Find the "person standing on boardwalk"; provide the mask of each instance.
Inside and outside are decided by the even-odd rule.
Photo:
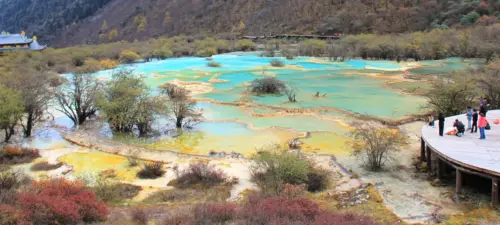
[[[471,129],[472,127],[472,121],[473,111],[471,107],[472,106],[467,106],[466,110],[467,108],[467,110],[466,114],[468,123],[467,130]]]
[[[480,107],[479,114],[484,114],[486,117],[487,110],[488,112],[487,105],[486,103],[482,103]]]
[[[480,113],[480,115],[478,123],[479,128],[480,132],[480,139],[486,139],[485,132],[486,127],[488,126],[488,122],[484,114],[482,113]]]
[[[443,114],[441,113],[439,113],[438,118],[439,124],[438,122],[439,130],[439,135],[442,136],[444,135],[444,128],[445,118]]]
[[[478,119],[479,115],[477,109],[473,109],[472,122],[471,134],[472,133],[477,133],[478,125],[477,127],[478,123]]]

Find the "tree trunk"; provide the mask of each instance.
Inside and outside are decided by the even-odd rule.
[[[5,135],[4,140],[5,143],[8,143],[14,133],[14,127],[7,126],[9,127],[4,128]]]
[[[182,128],[182,125],[183,117],[177,117],[176,123],[176,127],[178,128]]]
[[[81,125],[86,121],[87,117],[83,112],[82,114],[78,115],[78,125]]]
[[[26,122],[26,126],[24,130],[25,137],[30,137],[32,135],[33,121],[33,112],[28,112],[28,117]]]

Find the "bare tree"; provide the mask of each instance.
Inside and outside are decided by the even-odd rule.
[[[196,102],[189,97],[189,91],[182,87],[178,86],[174,84],[165,84],[161,89],[161,93],[169,97],[169,111],[173,114],[173,118],[175,122],[177,128],[181,128],[184,126],[192,126],[200,122],[202,118],[202,113],[196,110]]]
[[[446,116],[450,116],[460,114],[464,110],[464,106],[471,105],[475,97],[477,97],[476,83],[472,77],[465,74],[453,74],[450,79],[439,79],[435,81],[432,85],[432,87],[426,95],[428,102],[429,108],[437,112],[443,113]]]
[[[136,116],[134,116],[136,119],[136,126],[139,132],[139,136],[143,136],[147,134],[152,131],[152,126],[155,120],[155,115],[164,115],[165,111],[165,105],[163,101],[161,101],[160,97],[156,96],[146,96],[142,98],[137,102]]]
[[[17,90],[21,93],[23,99],[25,112],[23,116],[21,126],[22,124],[24,135],[29,138],[32,134],[32,131],[35,125],[41,121],[51,99],[53,94],[50,88],[49,81],[50,83],[50,75],[47,73],[38,71],[36,72],[30,71],[22,74],[22,80],[17,80],[16,85]]]
[[[353,129],[350,134],[352,139],[349,143],[353,155],[358,157],[370,170],[376,171],[381,169],[387,161],[394,159],[395,153],[399,152],[399,147],[408,144],[408,137],[402,133],[397,129],[393,129],[381,126],[373,122],[369,122],[365,123],[356,123],[352,124]]]
[[[267,78],[257,79],[253,80],[249,88],[251,92],[258,95],[263,94],[282,94],[280,93],[285,89],[286,85],[284,82],[273,77],[265,77]]]
[[[160,87],[160,89],[161,93],[167,96],[171,99],[178,98],[183,98],[188,96],[189,95],[189,91],[184,88],[181,87],[174,84],[168,83]]]
[[[490,107],[495,109],[500,108],[500,86],[499,82],[500,76],[500,59],[492,62],[479,73],[476,75],[477,83],[478,81],[478,86],[481,90],[482,94],[487,97]]]
[[[293,83],[289,82],[288,82],[285,87],[284,89],[283,87],[282,93],[288,97],[289,102],[296,102],[296,98],[297,90],[296,86]]]
[[[55,94],[55,98],[58,104],[58,110],[66,115],[73,121],[75,125],[82,125],[86,120],[86,119],[95,114],[97,110],[96,99],[101,86],[100,82],[89,74],[75,74],[62,85],[59,86]]]
[[[181,128],[184,126],[192,126],[200,122],[203,117],[201,113],[196,111],[196,102],[190,99],[186,98],[175,98],[170,100],[169,105],[175,120],[176,126],[177,128]]]

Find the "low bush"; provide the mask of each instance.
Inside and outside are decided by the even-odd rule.
[[[284,82],[277,79],[273,77],[265,77],[267,78],[257,79],[252,81],[250,87],[250,91],[255,94],[273,94],[277,95],[281,94],[284,89],[286,88],[286,84]]]
[[[27,224],[23,217],[23,212],[20,210],[12,206],[8,205],[4,205],[0,204],[0,224],[5,225],[12,225]]]
[[[196,206],[194,210],[195,222],[196,225],[203,225],[222,224],[226,224],[226,222],[231,221],[237,216],[238,205],[229,203],[224,203],[220,204],[201,204]]]
[[[285,57],[288,60],[293,60],[295,57],[294,52],[291,50],[286,48],[281,50],[281,55]]]
[[[275,57],[275,53],[274,49],[269,49],[269,48],[267,49],[259,55],[262,57]]]
[[[114,60],[109,59],[105,59],[100,61],[99,62],[101,68],[106,70],[109,69],[113,69],[119,66],[119,62]]]
[[[305,196],[307,192],[307,188],[305,184],[297,185],[288,184],[284,183],[285,184],[282,183],[280,187],[281,191],[282,190],[279,194],[279,196],[289,198],[287,199],[292,199],[296,198],[303,197]]]
[[[214,165],[202,162],[190,164],[188,168],[181,172],[175,181],[176,186],[185,187],[189,187],[195,185],[199,185],[207,187],[208,186],[213,186],[218,185],[224,183],[229,180],[228,179],[221,169],[216,169]]]
[[[323,170],[319,169],[312,169],[307,175],[308,180],[307,181],[307,190],[310,192],[317,192],[322,191],[328,188],[329,175],[328,171]]]
[[[31,178],[27,175],[20,171],[18,171],[6,170],[8,171],[0,172],[0,190],[16,189],[31,182]]]
[[[317,204],[310,200],[305,198],[289,199],[279,197],[267,198],[264,199],[257,196],[251,196],[240,212],[241,224],[248,225],[286,224],[309,225],[329,225],[333,224],[338,225],[377,225],[371,218],[352,214],[338,214],[322,211]]]
[[[241,51],[255,51],[257,47],[255,43],[250,40],[239,40],[236,44],[236,50]]]
[[[328,184],[328,172],[323,170],[317,169],[313,167],[312,162],[298,154],[284,151],[281,150],[279,146],[270,146],[269,148],[259,152],[254,158],[255,163],[252,168],[253,179],[260,187],[264,195],[281,195],[284,190],[283,187],[285,184],[298,185],[306,185],[308,191],[315,192],[325,190]]]
[[[40,162],[33,165],[31,168],[32,171],[48,171],[57,169],[64,165],[62,162],[57,163],[55,164],[51,164],[45,161],[44,162]]]
[[[315,217],[321,214],[321,211],[315,203],[307,199],[289,199],[278,197],[268,198],[264,199],[257,196],[251,196],[242,210],[242,218],[245,222],[244,224],[252,225],[265,224],[309,224],[306,222],[311,222],[315,220]]]
[[[159,221],[154,224],[163,225],[190,225],[195,224],[193,213],[193,210],[190,208],[178,208],[174,210],[169,210],[169,216],[168,216],[160,221]]]
[[[129,50],[124,50],[120,53],[119,57],[119,61],[123,63],[133,63],[141,58],[135,51]]]
[[[208,47],[201,49],[197,51],[196,51],[195,55],[201,57],[209,57],[213,55],[216,55],[217,53],[217,49],[214,47]]]
[[[325,52],[327,45],[326,41],[322,40],[312,39],[308,39],[299,43],[299,54],[303,56],[323,56]]]
[[[273,59],[270,63],[271,66],[276,67],[284,67],[285,65],[282,61],[277,59]]]
[[[7,170],[0,173],[0,204],[14,204],[17,198],[17,189],[23,186],[31,183],[31,178],[24,173],[17,171]]]
[[[135,225],[147,225],[149,221],[147,213],[146,213],[145,209],[141,208],[137,208],[132,211],[132,221],[133,221]]]
[[[221,64],[213,61],[209,61],[211,62],[207,63],[207,66],[210,67],[217,67],[215,68],[221,67]]]
[[[0,153],[0,164],[9,164],[7,165],[20,164],[29,163],[33,161],[35,159],[40,157],[39,151],[37,149],[25,148],[21,148],[14,146],[5,146]]]
[[[152,162],[148,163],[145,163],[141,169],[137,174],[137,178],[138,177],[142,179],[155,179],[164,175],[165,174],[165,170],[163,168],[163,164],[160,162]]]
[[[241,205],[226,202],[199,204],[193,208],[187,207],[180,207],[165,213],[164,221],[154,224],[175,225],[205,225],[220,224],[255,225],[283,224],[292,225],[377,225],[371,218],[352,214],[346,214],[332,213],[321,210],[319,206],[314,201],[304,198],[291,198],[279,197],[263,198],[262,196],[252,195]],[[144,215],[138,214],[139,218],[143,219]]]
[[[109,180],[103,179],[99,179],[94,186],[89,189],[94,192],[99,200],[106,202],[119,202],[128,199],[134,198],[142,189],[140,186],[136,186],[131,184],[121,183]]]
[[[84,185],[78,182],[73,182],[62,179],[53,180],[39,181],[33,183],[32,187],[23,192],[19,193],[16,206],[24,212],[25,220],[30,222],[35,225],[42,224],[67,224],[67,225],[96,222],[105,220],[108,214],[108,210],[103,202],[97,200],[95,194],[85,189]]]

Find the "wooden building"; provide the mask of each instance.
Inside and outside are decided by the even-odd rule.
[[[33,38],[28,38],[23,31],[21,34],[15,34],[1,33],[0,36],[0,53],[4,52],[17,51],[27,50],[34,51],[40,51],[47,47],[43,46],[38,43],[35,35]]]

